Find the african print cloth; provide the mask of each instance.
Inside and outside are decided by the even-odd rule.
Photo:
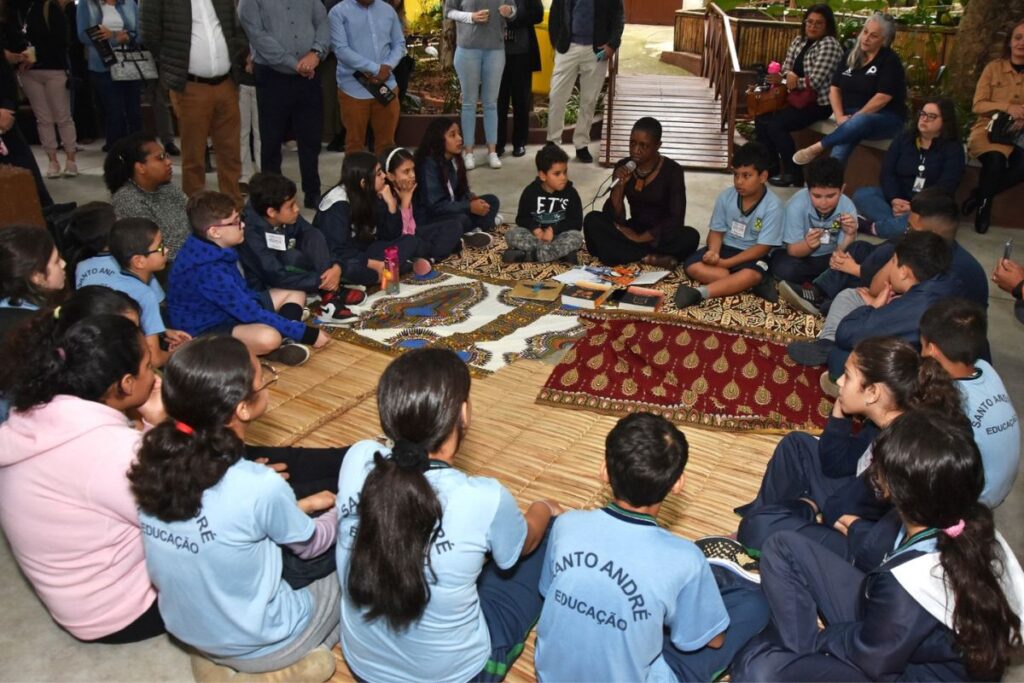
[[[760,431],[821,430],[831,412],[832,402],[822,392],[818,381],[823,368],[798,367],[786,354],[786,338],[772,333],[731,331],[687,321],[592,313],[580,314],[579,320],[587,329],[585,337],[576,343],[554,370],[538,396],[538,403],[622,415],[645,410],[665,416],[674,422],[735,431]]]
[[[366,346],[394,353],[426,346],[440,346],[454,350],[472,367],[480,371],[493,372],[520,358],[539,359],[568,347],[584,333],[575,314],[567,310],[559,310],[559,302],[541,303],[514,299],[509,296],[513,283],[495,283],[436,270],[428,278],[403,277],[396,295],[378,291],[352,310],[360,317],[348,325],[330,330],[333,336]]]

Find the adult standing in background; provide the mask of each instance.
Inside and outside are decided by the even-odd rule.
[[[260,170],[262,147],[259,125],[259,117],[254,69],[253,55],[243,28],[243,36],[246,45],[232,55],[239,88],[240,130],[240,147],[242,166],[242,179],[240,186],[243,193],[248,194],[248,179]]]
[[[836,37],[837,29],[833,10],[826,4],[816,4],[806,10],[799,34],[790,44],[779,74],[769,74],[766,79],[772,84],[785,83],[790,92],[804,93],[793,97],[797,100],[804,97],[801,107],[792,102],[786,108],[755,117],[756,140],[765,146],[772,158],[773,168],[778,165],[779,173],[768,180],[772,185],[783,187],[803,184],[799,169],[792,160],[795,148],[791,133],[805,128],[816,121],[828,118],[832,110],[829,98],[831,81],[837,66],[843,58],[844,51]]]
[[[488,153],[488,165],[493,169],[501,168],[502,164],[496,152],[497,134],[497,101],[505,63],[504,39],[508,22],[516,17],[516,7],[507,0],[444,0],[444,16],[456,23],[456,47],[454,63],[461,89],[461,123],[464,140],[463,158],[467,170],[475,169],[474,145],[475,141],[477,101],[482,103],[484,135]]]
[[[565,108],[578,76],[580,84],[579,110],[573,140],[577,160],[586,163],[593,163],[593,158],[589,150],[591,128],[594,120],[597,101],[603,85],[606,72],[606,65],[620,45],[624,24],[624,12],[622,0],[553,0],[549,14],[549,33],[552,45],[556,51],[550,89],[547,140],[560,145],[564,126]]]
[[[392,72],[406,53],[404,36],[401,23],[393,7],[382,0],[344,0],[329,12],[329,20],[331,45],[338,62],[337,72],[338,94],[343,124],[346,130],[345,154],[365,150],[367,124],[371,124],[374,136],[374,151],[378,156],[386,149],[393,147],[400,110],[396,79]],[[376,91],[383,84],[394,96],[386,103],[378,101],[368,88],[373,86]]]
[[[142,128],[141,111],[142,81],[113,81],[108,64],[104,63],[96,44],[86,31],[96,28],[97,38],[115,48],[126,45],[136,40],[139,29],[138,9],[135,0],[82,0],[77,11],[77,34],[87,51],[90,80],[99,96],[104,115],[106,142],[102,150],[107,151],[119,139]]]
[[[55,178],[62,176],[73,177],[79,175],[76,160],[77,136],[74,121],[71,114],[68,86],[68,51],[70,35],[66,14],[57,0],[33,1],[23,16],[26,36],[30,44],[35,47],[35,61],[20,73],[21,85],[35,115],[39,140],[49,160],[46,177]],[[58,158],[58,147],[55,125],[59,131],[61,145],[67,155],[63,173]]]
[[[293,130],[297,142],[301,181],[305,208],[316,209],[321,193],[318,165],[323,124],[323,101],[317,69],[330,49],[330,34],[326,11],[321,0],[239,0],[238,11],[242,26],[252,48],[262,149],[261,158],[261,172],[281,174],[281,146],[288,131]]]
[[[237,88],[231,77],[231,58],[244,40],[236,20],[233,0],[143,0],[141,7],[142,38],[159,65],[161,82],[169,89],[173,108],[179,121],[182,155],[182,188],[189,197],[205,188],[205,159],[207,139],[212,139],[220,191],[229,196],[241,207],[242,201],[239,185],[241,170],[240,145],[240,117]]]
[[[507,131],[507,118],[510,101],[513,109],[512,145],[514,157],[525,156],[529,128],[529,115],[531,108],[532,73],[541,69],[539,49],[534,26],[542,21],[544,9],[541,0],[514,0],[516,8],[515,18],[508,20],[505,33],[505,66],[498,95],[497,106],[498,129],[496,150],[499,157],[504,154]]]

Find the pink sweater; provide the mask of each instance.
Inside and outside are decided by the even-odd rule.
[[[25,412],[12,411],[10,419],[0,427],[0,521],[18,563],[56,622],[80,639],[91,640],[113,634],[138,619],[157,598],[146,571],[136,506],[125,474],[135,457],[142,436],[121,412],[99,403],[61,394],[45,405]]]

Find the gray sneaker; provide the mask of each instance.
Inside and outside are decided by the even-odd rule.
[[[725,568],[739,575],[748,580],[758,584],[762,581],[759,572],[759,561],[750,555],[746,548],[736,540],[722,536],[709,536],[696,540],[695,543],[705,556],[709,564]]]
[[[824,300],[819,291],[814,285],[803,286],[798,289],[786,281],[779,281],[778,292],[781,299],[794,309],[810,315],[821,317],[822,313],[819,307]]]
[[[790,343],[787,348],[787,352],[790,358],[799,365],[806,366],[818,366],[823,365],[827,362],[829,353],[835,346],[834,341],[825,339],[817,339],[812,341],[798,341]]]
[[[311,354],[310,348],[302,344],[291,342],[285,342],[278,348],[262,357],[266,360],[293,367],[302,365],[308,360]]]

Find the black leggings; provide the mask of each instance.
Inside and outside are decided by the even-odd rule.
[[[1024,151],[1015,146],[1008,157],[999,152],[994,151],[982,153],[978,158],[982,168],[979,176],[978,191],[979,198],[985,198],[989,199],[1002,192],[1013,187],[1024,180]]]
[[[340,467],[348,447],[334,448],[307,448],[283,447],[247,446],[245,456],[249,461],[267,457],[268,464],[283,463],[287,465],[288,481],[298,499],[326,490],[337,493]],[[302,559],[286,548],[282,548],[282,578],[294,589],[299,589],[336,571],[336,553],[330,550],[310,559]]]
[[[773,167],[778,164],[782,173],[799,174],[800,168],[791,160],[796,148],[791,133],[808,127],[814,122],[828,118],[831,112],[831,107],[813,104],[803,109],[788,107],[772,113],[757,116],[754,120],[757,140],[768,148]]]
[[[82,642],[109,644],[127,644],[142,641],[165,633],[166,629],[158,608],[158,600],[154,599],[153,603],[145,612],[129,625],[114,633],[107,636],[92,640]]]

